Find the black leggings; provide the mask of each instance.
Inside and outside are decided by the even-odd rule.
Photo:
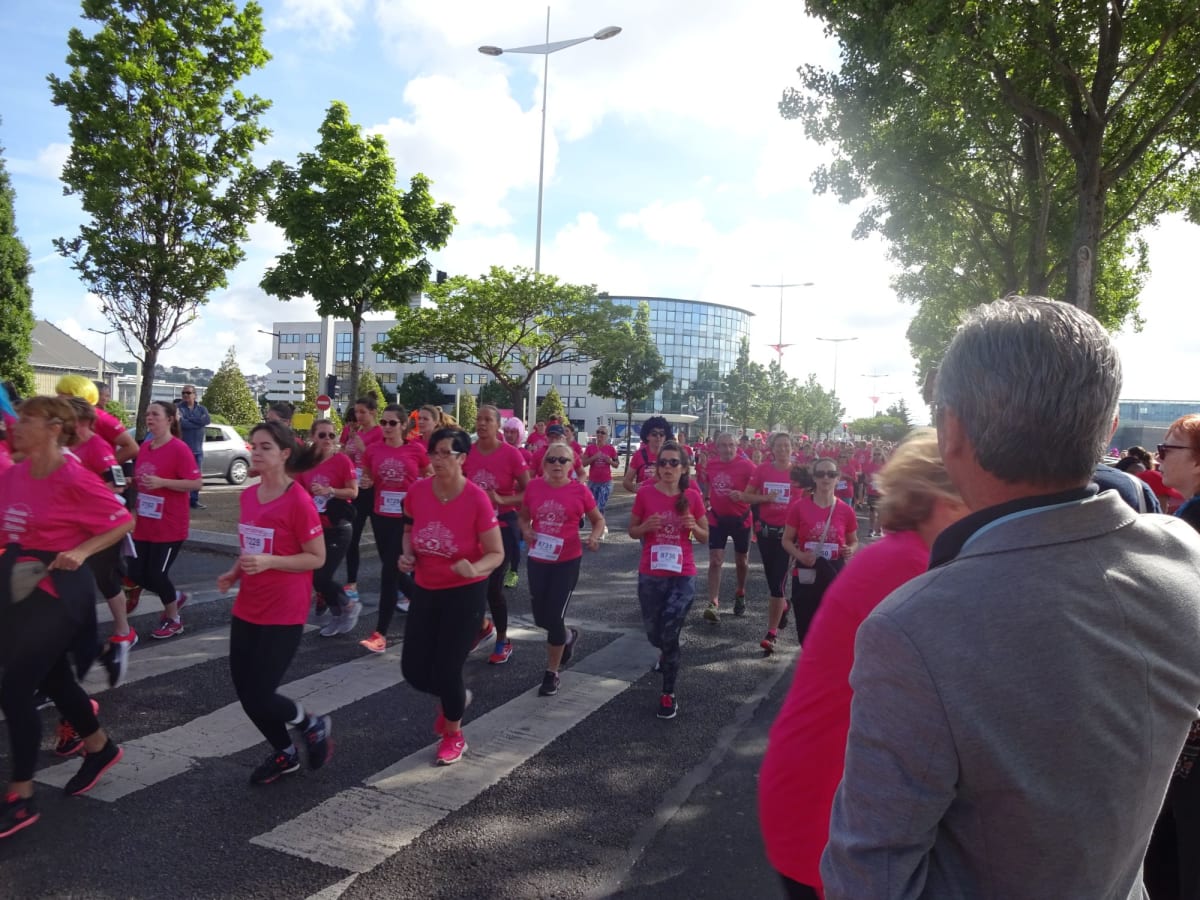
[[[398,561],[401,554],[405,519],[401,517],[374,515],[372,519],[377,548],[381,564],[380,599],[376,631],[386,637],[395,612],[398,589],[407,596],[411,596],[413,583],[411,576],[398,570]]]
[[[0,627],[21,639],[10,644],[11,655],[6,654],[0,686],[0,706],[7,720],[12,759],[12,782],[32,781],[41,742],[41,721],[34,697],[39,688],[53,701],[60,713],[85,740],[100,728],[86,693],[76,681],[68,653],[84,631],[95,632],[95,611],[92,574],[86,566],[77,571],[85,577],[75,582],[68,597],[59,579],[54,580],[60,596],[52,597],[39,589],[21,603],[7,610],[0,622]]]
[[[818,610],[825,592],[844,565],[841,559],[830,561],[820,559],[816,567],[816,580],[811,584],[800,584],[793,576],[791,592],[791,604],[798,643],[802,645],[812,621]]]
[[[367,521],[371,518],[374,505],[374,488],[361,488],[353,504],[356,515],[352,528],[351,538],[345,555],[347,571],[347,583],[357,584],[360,560],[359,544]]]
[[[337,524],[325,529],[323,533],[325,545],[326,557],[324,565],[313,573],[314,588],[323,599],[328,607],[335,614],[339,614],[349,601],[342,586],[336,578],[336,572],[345,556],[352,535],[352,524],[348,521],[342,521]]]
[[[141,540],[135,540],[137,558],[130,560],[129,568],[131,581],[157,595],[164,605],[176,601],[176,590],[169,576],[170,567],[174,564],[183,542],[156,542]]]
[[[581,556],[574,559],[561,562],[547,562],[531,559],[527,563],[532,608],[535,624],[547,631],[547,642],[552,646],[563,646],[568,638],[564,620],[569,602],[578,580],[581,563]]]
[[[88,563],[94,574],[96,587],[105,599],[120,595],[122,591],[122,580],[125,570],[123,554],[126,538],[123,537],[113,545],[98,552],[88,559]]]
[[[459,587],[431,590],[414,585],[402,649],[401,665],[404,679],[416,689],[439,697],[445,718],[449,721],[461,721],[465,708],[464,664],[483,622],[486,591],[486,582],[481,581]]]
[[[234,616],[231,621],[229,660],[230,670],[236,693],[246,714],[276,751],[283,751],[293,745],[287,730],[287,725],[298,717],[299,709],[294,701],[276,692],[297,650],[303,630],[303,625],[256,625]]]
[[[820,896],[814,887],[795,881],[780,873],[780,877],[782,881],[786,897],[790,900],[819,900]]]
[[[760,531],[757,539],[757,543],[769,591],[769,597],[785,597],[784,589],[786,583],[790,558],[786,551],[782,548],[781,537],[769,537]]]
[[[500,530],[506,562],[501,568],[515,572],[519,572],[521,558],[520,551],[519,537],[515,523],[511,523],[506,527],[501,527]]]

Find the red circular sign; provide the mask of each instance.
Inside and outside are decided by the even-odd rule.
[[[317,409],[322,412],[327,411],[331,408],[332,403],[331,398],[327,395],[322,394],[316,398],[315,404]]]

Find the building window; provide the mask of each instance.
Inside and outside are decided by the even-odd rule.
[[[335,361],[349,362],[351,358],[352,336],[349,332],[345,332],[336,334],[335,349]],[[364,361],[365,334],[360,334],[358,353],[360,365]]]
[[[574,408],[582,408],[586,406],[586,397],[572,397],[571,400],[570,406]]]
[[[538,383],[541,385],[553,385],[554,381],[554,375],[542,373],[538,377]]]
[[[463,373],[463,384],[475,384],[475,375],[472,373]]]
[[[395,385],[397,382],[397,374],[394,372],[383,372],[377,373],[377,377],[382,384],[387,385]]]
[[[588,376],[584,374],[572,376],[574,385],[579,386],[586,385]]]
[[[438,384],[456,384],[456,375],[452,373],[435,373],[433,376],[433,381]]]
[[[320,340],[320,336],[319,333],[305,333],[305,343],[310,344],[318,344]]]

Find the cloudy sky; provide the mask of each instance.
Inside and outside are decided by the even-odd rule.
[[[729,304],[753,311],[752,352],[765,364],[779,335],[780,292],[750,288],[751,283],[814,282],[786,293],[783,314],[786,369],[797,378],[814,371],[827,387],[833,379],[834,347],[817,337],[854,337],[838,357],[838,390],[851,416],[870,414],[873,393],[883,406],[901,396],[918,405],[904,332],[911,313],[889,290],[889,269],[881,243],[851,240],[856,210],[810,192],[808,176],[826,151],[804,140],[800,125],[780,120],[775,104],[800,62],[836,60],[836,50],[797,0],[744,0],[738,3],[696,3],[691,0],[559,2],[552,11],[551,41],[581,36],[613,24],[625,29],[615,39],[572,47],[550,58],[543,270],[617,294],[677,297]],[[258,159],[289,161],[312,146],[330,101],[346,101],[356,122],[387,137],[402,180],[418,170],[432,178],[435,198],[455,204],[459,226],[434,266],[452,273],[480,274],[491,265],[533,265],[541,91],[541,57],[480,55],[479,44],[517,47],[545,40],[546,6],[521,0],[262,0],[271,62],[243,86],[274,102],[265,120],[274,134]],[[46,74],[65,74],[66,31],[80,22],[75,0],[9,4],[0,36],[0,139],[17,194],[17,225],[33,256],[35,311],[100,352],[105,322],[65,260],[55,255],[52,238],[73,234],[81,215],[76,198],[64,197],[58,175],[67,151],[66,115],[50,103]],[[1143,296],[1144,332],[1119,336],[1126,369],[1125,398],[1200,399],[1184,370],[1200,349],[1200,315],[1190,263],[1200,232],[1174,220],[1150,235],[1154,274]],[[280,233],[264,222],[254,227],[247,258],[163,360],[167,364],[212,366],[232,344],[245,371],[265,372],[271,322],[316,317],[309,302],[274,302],[256,287],[265,268],[284,245]]]

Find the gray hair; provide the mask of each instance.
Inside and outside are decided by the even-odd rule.
[[[983,469],[1003,481],[1051,485],[1086,481],[1103,453],[1110,435],[1122,381],[1120,358],[1109,336],[1096,319],[1076,307],[1042,297],[1013,296],[978,307],[969,314],[956,333],[940,366],[934,391],[937,408],[950,410],[962,424]]]

